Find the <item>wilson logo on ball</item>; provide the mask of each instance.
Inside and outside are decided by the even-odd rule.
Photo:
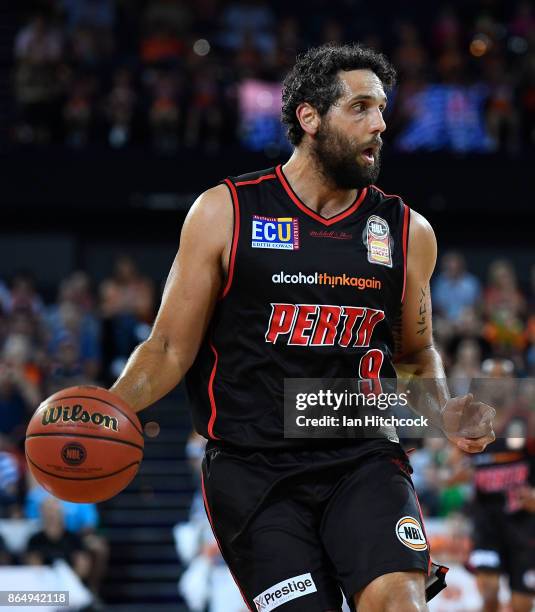
[[[59,421],[67,423],[72,422],[90,423],[115,431],[119,431],[119,426],[117,418],[98,412],[89,413],[88,411],[84,410],[82,405],[78,404],[71,407],[63,406],[50,407],[43,411],[42,420],[42,425],[45,426],[59,422]]]
[[[62,448],[61,455],[64,462],[70,465],[79,465],[85,461],[87,454],[85,448],[81,444],[75,443],[69,443]]]

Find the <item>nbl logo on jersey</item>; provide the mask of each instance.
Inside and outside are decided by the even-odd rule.
[[[261,248],[285,250],[295,250],[299,249],[299,227],[297,218],[285,217],[268,217],[257,215],[253,215],[252,222],[252,239],[251,246],[254,248]]]
[[[367,219],[366,227],[363,233],[363,240],[368,252],[368,261],[373,264],[383,265],[391,268],[393,266],[392,253],[393,242],[388,223],[383,219],[376,215],[372,215]]]

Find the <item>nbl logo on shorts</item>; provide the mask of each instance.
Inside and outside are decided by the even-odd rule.
[[[420,524],[417,520],[410,516],[405,516],[398,521],[396,525],[396,534],[400,542],[409,548],[416,551],[422,551],[427,549],[427,542],[424,533]]]
[[[269,217],[253,215],[252,224],[252,239],[251,246],[254,248],[260,248],[286,250],[295,250],[299,249],[299,227],[297,218],[285,217]]]

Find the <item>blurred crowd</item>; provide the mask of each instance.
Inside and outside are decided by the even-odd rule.
[[[56,142],[79,148],[98,143],[117,149],[137,144],[170,153],[181,149],[201,148],[211,153],[239,141],[241,127],[237,86],[248,79],[279,83],[299,52],[316,43],[358,41],[386,53],[396,65],[400,78],[389,113],[387,139],[397,135],[418,111],[415,95],[429,84],[469,87],[480,104],[487,150],[499,150],[514,155],[535,145],[535,11],[530,0],[506,2],[499,0],[450,1],[442,3],[369,3],[359,0],[290,2],[275,0],[42,0],[33,3],[35,9],[23,15],[13,43],[14,65],[11,76],[13,95],[11,141],[22,144]],[[453,124],[463,112],[470,114],[469,94],[447,97]],[[438,98],[429,98],[430,104],[441,104]]]
[[[490,263],[485,284],[468,270],[465,258],[458,252],[448,252],[442,258],[432,284],[434,339],[445,364],[452,394],[461,396],[468,391],[467,382],[471,379],[484,379],[496,376],[495,369],[500,366],[501,387],[505,387],[504,379],[525,381],[527,385],[535,375],[535,266],[531,269],[530,285],[524,287],[520,285],[514,268],[509,261],[500,259]],[[426,515],[444,517],[457,510],[464,510],[474,494],[470,473],[463,480],[456,477],[466,466],[466,456],[443,439],[427,439],[418,444],[409,444],[420,447],[410,455],[415,472],[413,477]],[[526,387],[524,392],[519,381],[515,393],[510,393],[511,401],[520,399],[523,393],[527,398],[527,409],[535,414],[535,389]],[[511,408],[504,405],[498,408]]]
[[[535,375],[535,265],[531,269],[529,285],[521,287],[514,266],[506,259],[498,259],[492,262],[488,269],[486,283],[482,282],[467,269],[464,257],[460,253],[450,252],[443,256],[432,286],[434,316],[433,320],[435,340],[441,350],[450,376],[468,375],[476,378],[481,372],[481,363],[492,356],[510,360],[517,376]]]
[[[65,387],[82,384],[99,384],[109,386],[118,375],[135,346],[147,337],[155,313],[156,297],[153,282],[140,274],[134,261],[128,255],[116,259],[113,274],[95,287],[85,272],[76,271],[62,281],[52,302],[46,304],[30,273],[18,273],[6,283],[0,280],[0,564],[21,563],[32,565],[50,564],[57,559],[65,560],[92,592],[98,607],[98,597],[109,554],[108,544],[99,530],[99,518],[95,505],[64,502],[51,496],[35,482],[27,470],[24,454],[24,439],[26,426],[31,415],[44,398]],[[30,536],[24,549],[18,550],[8,547],[10,528],[2,535],[2,519],[33,519],[34,523],[23,523]]]

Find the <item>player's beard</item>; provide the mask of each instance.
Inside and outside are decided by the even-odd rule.
[[[372,145],[381,145],[380,137],[361,144],[356,143],[343,133],[331,126],[329,121],[324,117],[311,148],[312,153],[323,175],[339,189],[361,189],[374,183],[378,178],[380,170],[380,149],[374,155],[374,164],[366,166],[359,161],[360,155],[364,150]]]

